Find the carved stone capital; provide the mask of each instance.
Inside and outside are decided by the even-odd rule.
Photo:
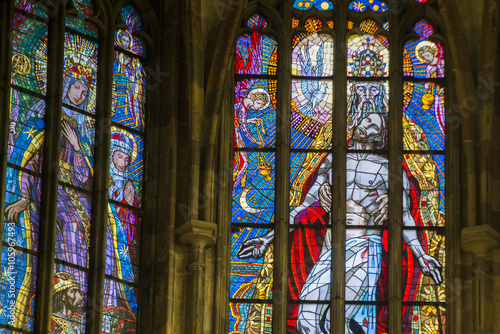
[[[176,229],[175,232],[181,242],[192,246],[195,250],[198,249],[202,250],[206,248],[211,247],[216,243],[216,237],[217,225],[214,223],[198,220],[191,220]]]
[[[500,242],[500,233],[495,230],[491,226],[482,224],[477,226],[469,227],[462,229],[461,234],[461,246],[464,251],[473,253],[477,256],[481,256],[482,257],[486,255],[488,251],[499,246]]]

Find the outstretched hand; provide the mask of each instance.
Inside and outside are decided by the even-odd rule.
[[[243,259],[252,257],[255,258],[260,258],[264,256],[267,249],[272,240],[267,240],[261,237],[257,237],[244,242],[237,256]]]
[[[442,283],[442,277],[440,271],[442,267],[442,265],[436,259],[431,256],[427,254],[425,254],[418,258],[418,261],[423,273],[427,276],[431,276],[435,282],[438,285]]]
[[[263,121],[262,118],[261,118],[255,117],[257,118],[251,118],[247,119],[247,123],[250,124],[255,124],[257,126],[261,126],[263,125]]]
[[[6,206],[5,211],[5,218],[7,222],[12,223],[17,223],[19,219],[20,214],[27,208],[29,201],[25,198],[21,198],[21,199]]]

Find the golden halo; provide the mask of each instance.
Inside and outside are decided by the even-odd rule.
[[[250,90],[247,96],[247,98],[250,98],[250,100],[252,96],[257,93],[261,93],[265,94],[268,98],[268,102],[266,103],[262,109],[262,110],[266,108],[270,105],[271,99],[268,92],[261,88],[257,88]]]
[[[426,40],[417,44],[415,48],[415,54],[417,58],[420,62],[427,63],[427,61],[422,58],[420,49],[424,48],[428,50],[430,49],[435,50],[432,52],[435,58],[436,57],[438,56],[438,49],[437,45],[433,42],[428,40]]]
[[[130,164],[132,164],[135,160],[137,157],[138,152],[138,148],[137,143],[135,139],[131,133],[124,129],[116,127],[117,126],[112,126],[111,129],[111,133],[115,132],[119,132],[131,139],[133,143],[133,148],[132,153],[130,159]]]
[[[133,45],[133,38],[129,31],[125,30],[118,30],[117,37],[117,41],[119,45],[123,48],[127,50],[131,50]],[[127,35],[128,35],[129,39],[130,40],[129,45],[123,45],[121,40],[119,36],[123,33]]]

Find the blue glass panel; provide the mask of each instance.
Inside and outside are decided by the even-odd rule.
[[[388,10],[389,9],[387,3],[383,1],[373,0],[355,0],[350,3],[349,8],[351,10],[355,12],[363,12],[369,9],[375,12],[384,12]]]
[[[293,7],[294,8],[301,10],[308,10],[312,8],[315,8],[321,11],[326,11],[331,10],[333,9],[333,5],[332,1],[328,0],[295,0]]]
[[[403,121],[403,127],[404,131],[403,135],[404,148],[407,150],[445,150],[445,104],[444,87],[432,82],[403,82],[404,101],[403,110],[404,114]]]
[[[232,223],[253,223],[266,224],[274,222],[275,174],[275,154],[271,152],[261,153],[240,151],[235,153],[234,159],[233,184],[233,196]]]
[[[136,213],[130,209],[118,205],[110,204],[108,208],[107,243],[106,260],[106,274],[131,283],[137,283],[139,280],[139,273],[138,269],[139,259],[139,250],[140,220]]]

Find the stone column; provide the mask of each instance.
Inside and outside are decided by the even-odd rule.
[[[193,248],[188,261],[187,289],[188,293],[186,296],[186,333],[195,334],[209,333],[208,329],[204,328],[203,320],[204,318],[204,298],[206,294],[205,287],[206,255],[206,250],[215,245],[217,225],[213,223],[199,220],[191,220],[176,229],[176,234],[182,243],[190,245]]]
[[[493,264],[492,268],[493,274],[493,289],[492,295],[493,301],[493,305],[492,309],[495,315],[492,320],[491,327],[498,329],[500,328],[500,317],[497,315],[500,314],[500,247],[498,247],[492,251],[492,258]]]
[[[463,228],[461,239],[462,249],[467,252],[473,253],[474,259],[472,267],[473,275],[472,290],[472,318],[466,321],[472,321],[472,333],[493,333],[494,318],[498,316],[494,312],[494,294],[495,296],[494,282],[491,276],[491,262],[487,255],[490,255],[494,249],[498,247],[500,243],[500,233],[488,225],[480,225],[472,227]],[[471,302],[465,300],[464,302]]]

